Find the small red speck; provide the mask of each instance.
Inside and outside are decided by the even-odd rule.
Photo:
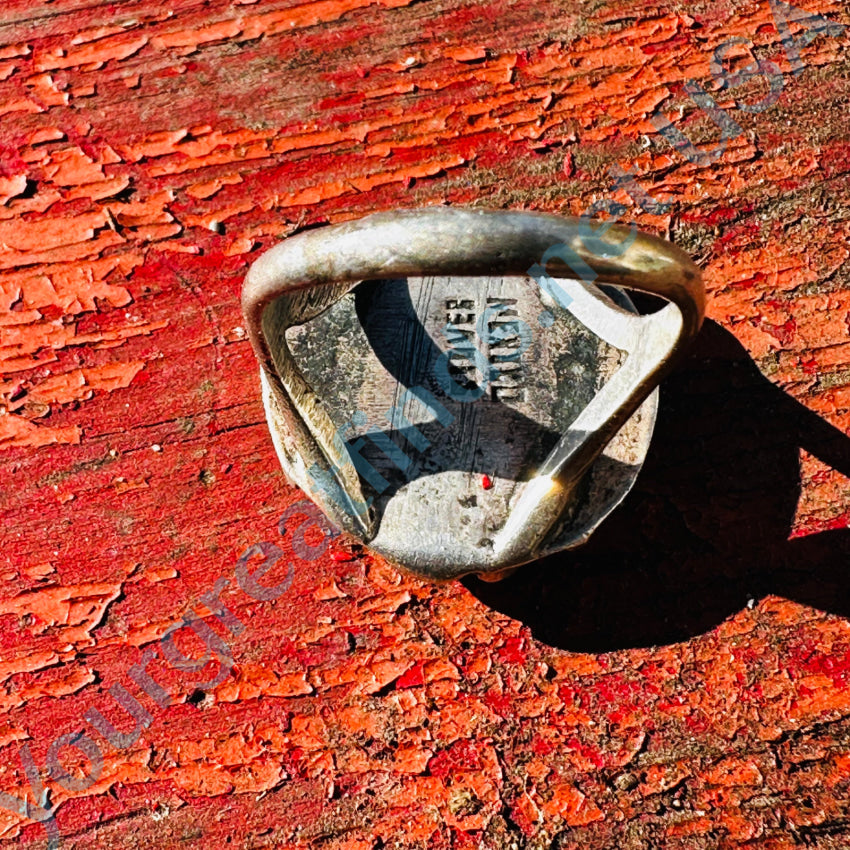
[[[488,490],[493,487],[493,483],[490,477],[485,474],[482,478],[482,485],[483,489]]]
[[[331,560],[338,562],[347,562],[353,560],[353,555],[349,552],[337,550],[331,552],[330,555]]]

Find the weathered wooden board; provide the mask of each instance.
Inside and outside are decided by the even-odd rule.
[[[0,489],[0,828],[5,846],[43,846],[49,833],[68,847],[583,848],[845,847],[850,839],[850,444],[850,270],[849,10],[840,0],[675,2],[402,0],[43,2],[6,0],[0,11]],[[256,365],[242,327],[237,297],[246,268],[261,251],[291,231],[394,206],[453,203],[581,213],[606,197],[624,206],[623,217],[685,246],[706,270],[710,321],[689,362],[665,386],[654,445],[634,493],[585,550],[525,569],[501,586],[469,581],[433,588],[311,529],[305,539],[325,553],[308,562],[295,514],[282,537],[277,519],[301,498],[282,478],[263,419]],[[94,708],[125,732],[134,725],[109,692],[119,684],[139,702],[148,728],[112,745],[86,719]],[[774,103],[764,76],[721,90],[713,52],[733,38],[726,67],[773,60]],[[263,558],[239,558],[256,544],[275,564],[261,581],[282,591],[267,600],[250,578]],[[711,151],[726,136],[716,158],[671,145],[675,129]],[[176,654],[203,656],[199,632],[217,652],[203,670]],[[163,635],[195,610],[205,618],[172,640]],[[214,587],[241,627],[209,598]],[[140,663],[172,700],[141,677]]]

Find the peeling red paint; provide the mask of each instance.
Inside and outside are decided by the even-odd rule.
[[[123,847],[127,830],[149,847],[255,840],[296,848],[556,846],[590,848],[669,845],[790,847],[789,824],[806,840],[844,840],[849,638],[840,580],[850,506],[839,462],[821,445],[793,451],[794,480],[736,481],[728,514],[709,528],[714,505],[677,502],[663,473],[674,441],[652,458],[634,498],[585,552],[525,573],[540,593],[526,610],[488,599],[476,582],[433,587],[400,575],[377,558],[337,548],[313,563],[298,562],[274,520],[297,496],[283,482],[267,433],[237,295],[248,264],[268,245],[303,226],[346,220],[383,207],[450,202],[580,213],[611,194],[641,227],[675,238],[707,272],[710,317],[732,333],[780,394],[746,424],[770,466],[788,425],[778,398],[793,399],[845,433],[850,426],[848,253],[845,39],[823,36],[801,51],[807,67],[772,109],[738,119],[751,122],[710,168],[693,165],[663,144],[649,119],[659,110],[710,147],[715,132],[681,90],[691,77],[716,94],[709,61],[716,46],[739,35],[789,68],[768,4],[737,1],[689,15],[665,5],[470,4],[432,9],[412,2],[360,0],[139,3],[130,11],[57,0],[44,18],[25,0],[8,0],[0,47],[0,152],[0,447],[5,475],[0,576],[0,742],[5,764],[0,790],[23,798],[29,791],[18,749],[26,743],[42,773],[68,846]],[[235,637],[207,610],[204,616],[233,649],[233,669],[225,681],[200,694],[215,672],[178,670],[158,658],[149,669],[176,698],[165,710],[138,692],[126,671],[223,576],[232,580],[220,597],[246,627]],[[56,736],[77,731],[91,706],[122,723],[108,688],[118,682],[134,690],[155,718],[132,748],[105,751],[102,775],[85,791],[70,792],[46,772],[47,750]],[[690,397],[672,375],[662,411],[698,450],[680,462],[678,494],[710,489],[726,470],[698,462],[732,439],[713,430],[747,366],[717,378],[725,354],[704,358]],[[273,604],[247,601],[232,579],[239,556],[258,541],[271,541],[285,552],[266,580],[283,581],[289,560],[297,564],[291,589]],[[753,550],[738,533],[737,516],[754,535],[767,520],[745,497],[766,502],[797,484],[800,497],[781,545]],[[687,595],[695,620],[682,634],[655,639],[665,597],[697,576],[708,561],[711,578]],[[622,189],[612,193],[612,166],[630,167],[649,194],[673,205],[671,214],[647,213]],[[0,807],[0,836],[21,846],[44,845],[44,827]],[[761,583],[700,619],[710,602],[742,582],[740,571]],[[800,6],[847,24],[846,9],[832,0],[813,0]],[[685,415],[701,394],[721,400],[695,427]],[[572,595],[547,621],[534,612],[565,587]],[[588,621],[605,645],[604,652],[583,642]],[[630,561],[647,540],[652,558]],[[629,625],[647,637],[626,643]],[[518,606],[524,584],[506,594]]]

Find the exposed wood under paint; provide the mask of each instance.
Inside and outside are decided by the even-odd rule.
[[[40,768],[66,846],[263,846],[327,848],[551,846],[562,848],[839,846],[847,840],[850,715],[849,473],[850,379],[848,40],[825,33],[801,51],[803,73],[793,75],[767,0],[682,4],[628,0],[476,3],[321,0],[311,3],[136,0],[119,4],[6,0],[0,13],[0,458],[3,467],[0,596],[0,790],[23,798],[29,787],[19,752],[25,744]],[[337,542],[319,561],[298,564],[291,588],[275,602],[257,602],[235,585],[237,559],[262,540],[292,551],[276,520],[299,496],[282,480],[264,424],[254,360],[242,329],[237,296],[247,265],[277,239],[300,228],[388,207],[451,202],[579,213],[606,196],[627,206],[627,218],[686,247],[705,268],[712,321],[689,363],[666,385],[657,440],[636,492],[586,550],[525,571],[507,585],[429,587]],[[127,671],[221,578],[231,580],[220,598],[246,625],[238,636],[210,618],[233,652],[233,672],[207,695],[195,689],[219,670],[178,671],[160,659],[148,669],[174,696],[165,710],[135,688]],[[735,109],[768,94],[763,79],[724,94],[711,77],[711,53],[735,36],[749,39],[785,72],[782,98],[759,114]],[[689,78],[699,81],[743,128],[714,165],[695,166],[670,147],[650,119],[658,111],[694,140],[712,144],[720,132],[681,88]],[[104,747],[101,777],[85,790],[69,791],[45,769],[53,740],[84,729]],[[155,720],[125,752],[109,747],[82,719],[93,706],[119,725],[127,722],[108,691],[117,682],[138,695]],[[10,846],[43,845],[45,828],[0,808],[0,831]],[[644,212],[622,188],[611,195],[618,165],[670,211]],[[840,0],[800,0],[800,7],[850,26]],[[85,777],[87,764],[66,751],[69,774]],[[281,564],[264,581],[284,581]]]

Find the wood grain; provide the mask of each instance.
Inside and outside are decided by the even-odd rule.
[[[826,30],[803,48],[795,75],[768,0],[698,2],[393,0],[44,2],[6,0],[0,13],[0,489],[0,791],[55,809],[62,847],[509,848],[839,848],[850,842],[850,486],[850,277],[850,144],[847,132],[850,59],[846,29]],[[710,321],[687,364],[665,385],[656,438],[635,492],[584,551],[530,567],[502,585],[419,583],[336,538],[319,559],[297,557],[297,518],[282,537],[277,518],[301,497],[281,477],[264,421],[255,363],[242,327],[237,295],[249,262],[286,233],[391,207],[451,203],[580,213],[605,198],[625,206],[624,217],[687,248],[706,272]],[[764,77],[721,91],[710,66],[714,49],[735,37],[782,70],[782,97],[760,113],[740,109],[768,95]],[[163,656],[162,636],[195,608],[230,650],[201,670],[178,669]],[[711,150],[721,131],[683,86],[694,79],[741,128],[714,163],[691,163],[656,128],[655,114]],[[263,579],[268,586],[295,577],[278,600],[258,602],[237,585],[239,556],[260,542],[280,547],[285,556]],[[110,745],[83,718],[94,707],[124,731],[131,726],[108,691],[125,686],[154,719],[123,751]],[[46,829],[3,799],[0,826],[4,846],[45,846]],[[83,730],[103,753],[100,774],[72,747],[48,770],[53,742]],[[142,693],[129,674],[147,648],[159,654],[147,669],[172,696],[166,709]],[[220,599],[245,626],[236,635],[199,600],[223,579]],[[798,8],[848,26],[850,15],[841,0],[800,0]],[[35,799],[24,767],[30,752],[49,797]],[[628,170],[653,200],[635,201],[618,175]],[[178,646],[202,656],[204,646],[184,630]],[[735,68],[753,61],[742,47]]]

